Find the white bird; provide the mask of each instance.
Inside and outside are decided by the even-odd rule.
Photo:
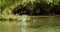
[[[27,18],[21,18],[20,17],[19,22],[23,22],[27,20]]]

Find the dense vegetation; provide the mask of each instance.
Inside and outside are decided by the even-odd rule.
[[[0,0],[1,3],[0,3],[1,13],[4,14],[6,13],[9,14],[9,12],[7,12],[7,11],[11,11],[6,8],[8,8],[12,10],[10,13],[11,15],[13,13],[13,14],[18,14],[18,15],[21,15],[21,14],[27,14],[27,15],[55,15],[56,14],[56,15],[60,15],[60,0],[9,0],[9,1],[8,0]],[[10,8],[12,6],[16,8]],[[4,10],[7,10],[7,11]],[[14,5],[16,5],[14,6]],[[15,7],[16,6],[16,7]],[[5,11],[5,12],[4,11]]]
[[[54,3],[50,3],[48,4],[44,2],[39,3],[33,2],[34,3],[28,2],[30,3],[26,3],[25,5],[20,5],[14,9],[13,8],[13,12],[12,10],[13,14],[17,14],[21,15],[21,14],[34,15],[60,15],[60,2],[58,2],[58,5],[54,5]]]

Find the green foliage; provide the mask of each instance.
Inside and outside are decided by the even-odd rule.
[[[19,5],[22,5],[23,7],[27,7],[27,9],[29,9],[30,13],[32,14],[32,13],[34,13],[35,8],[37,12],[36,13],[39,13],[38,10],[40,10],[40,8],[38,8],[39,7],[41,6],[41,9],[45,10],[44,12],[49,12],[49,11],[51,8],[55,4],[55,5],[58,4],[58,3],[60,0],[0,0],[0,7],[2,12],[4,12],[3,14],[7,13],[6,14],[9,12],[4,12],[5,11],[7,10],[8,11],[8,9],[11,9],[14,10],[14,8],[12,8],[11,6],[15,7],[17,9],[16,7],[18,6],[20,7]],[[14,5],[16,5],[14,6]],[[9,10],[9,11],[11,11]],[[54,2],[53,1],[54,1]],[[30,3],[31,2],[31,3]],[[41,4],[41,5],[40,4]],[[52,5],[52,6],[51,5]],[[10,8],[11,7],[11,8]],[[7,8],[8,8],[8,9]],[[19,8],[18,8],[19,9]],[[37,8],[37,9],[36,8]]]

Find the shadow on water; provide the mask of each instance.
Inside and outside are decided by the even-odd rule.
[[[39,17],[41,18],[37,17],[33,18],[31,16],[31,20],[24,22],[18,22],[14,21],[10,22],[11,21],[0,22],[0,32],[60,32],[60,23],[59,25],[60,21],[60,19],[59,21],[60,17],[54,17],[46,18],[48,17],[43,18],[45,17]]]

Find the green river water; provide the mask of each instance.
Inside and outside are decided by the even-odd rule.
[[[12,21],[14,22],[8,22],[10,21],[6,22],[8,21],[2,22],[0,20],[0,32],[60,32],[60,25],[59,27],[60,23],[60,17],[54,17],[50,18],[37,18],[37,20],[33,18],[30,20],[29,21],[31,22],[16,22]],[[35,20],[36,20],[36,21],[35,22]],[[45,26],[44,27],[44,25],[45,25]]]

